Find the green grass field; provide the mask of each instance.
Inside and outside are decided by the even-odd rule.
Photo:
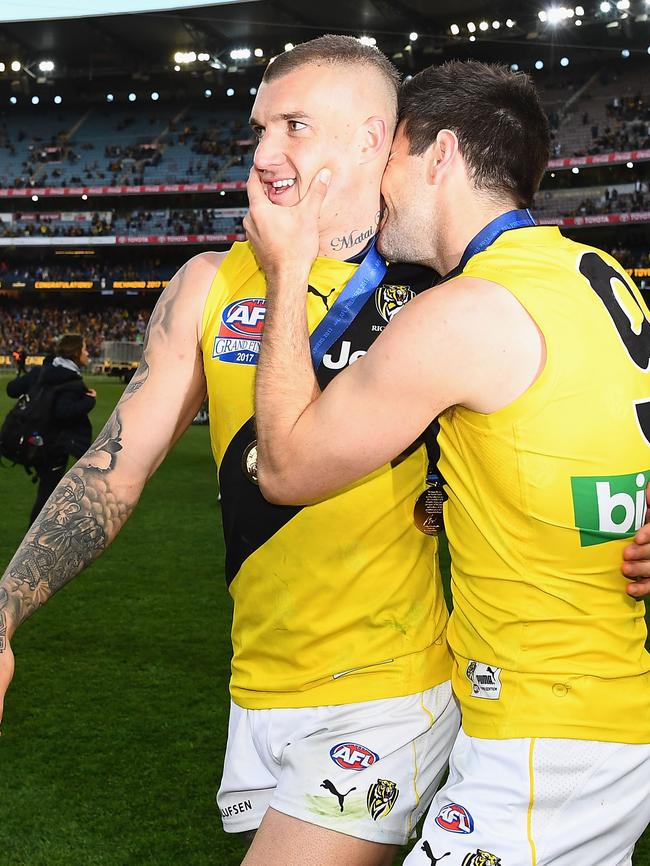
[[[205,426],[190,429],[145,490],[139,508],[108,552],[25,625],[15,636],[16,675],[8,697],[0,747],[0,866],[237,866],[244,850],[237,840],[222,833],[214,799],[222,763],[227,726],[231,604],[223,578],[223,544],[213,465]],[[4,568],[24,533],[35,491],[22,469],[0,469],[0,490],[3,504],[0,531],[0,564]],[[97,433],[123,390],[121,383],[99,378],[87,380],[98,390],[98,403],[92,419]],[[638,844],[634,866],[650,866],[650,832]],[[0,418],[11,404],[4,392],[6,379],[0,376]]]

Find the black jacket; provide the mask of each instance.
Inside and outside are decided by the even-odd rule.
[[[15,398],[32,391],[42,374],[41,384],[55,386],[68,383],[69,387],[62,389],[57,393],[53,406],[53,420],[60,431],[57,440],[57,448],[61,453],[70,454],[76,457],[81,457],[89,447],[92,441],[92,427],[88,415],[95,405],[96,399],[86,393],[87,388],[80,374],[63,366],[57,366],[52,363],[46,363],[41,367],[33,367],[28,373],[9,382],[6,389],[8,396]]]

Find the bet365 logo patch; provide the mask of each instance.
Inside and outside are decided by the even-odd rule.
[[[605,477],[573,477],[571,480],[576,527],[580,530],[580,542],[583,547],[600,544],[634,535],[644,522],[646,514],[645,488],[650,478],[650,470],[630,474]]]

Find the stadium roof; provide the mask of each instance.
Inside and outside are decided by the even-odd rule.
[[[46,75],[68,77],[124,74],[128,75],[172,71],[176,52],[203,56],[213,69],[234,70],[242,65],[263,65],[289,43],[304,41],[327,31],[371,38],[404,68],[429,64],[438,56],[461,55],[468,51],[477,56],[501,56],[508,48],[556,53],[627,50],[650,60],[649,0],[586,0],[581,4],[563,7],[545,0],[498,0],[488,5],[478,0],[445,0],[435,3],[425,0],[330,0],[326,3],[306,3],[302,0],[251,0],[237,3],[204,5],[178,11],[168,7],[180,5],[172,0],[150,0],[150,5],[165,6],[158,11],[138,14],[0,23],[0,79],[10,74],[12,60],[21,63],[20,74],[41,75],[37,64],[50,59],[56,68]],[[64,10],[89,5],[80,0],[58,4]],[[232,60],[231,51],[242,50],[245,56]],[[110,4],[112,8],[123,8],[125,0]],[[94,9],[106,5],[96,0]]]

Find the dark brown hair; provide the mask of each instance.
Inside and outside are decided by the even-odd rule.
[[[388,58],[377,48],[362,44],[356,37],[328,34],[297,45],[291,50],[278,55],[266,68],[262,81],[269,82],[279,78],[305,65],[316,64],[348,65],[353,66],[372,66],[384,76],[390,92],[394,92],[396,96],[400,83],[400,73]]]
[[[513,199],[519,207],[529,207],[537,190],[550,155],[550,134],[547,118],[532,80],[525,74],[512,72],[505,66],[469,61],[453,61],[425,69],[401,87],[399,102],[399,121],[403,123],[411,154],[421,155],[435,140],[440,129],[449,129],[457,135],[460,151],[475,186],[479,190]]]
[[[82,350],[84,343],[83,337],[79,334],[65,334],[58,340],[58,346],[57,355],[64,358],[71,360],[78,365],[80,364]]]

